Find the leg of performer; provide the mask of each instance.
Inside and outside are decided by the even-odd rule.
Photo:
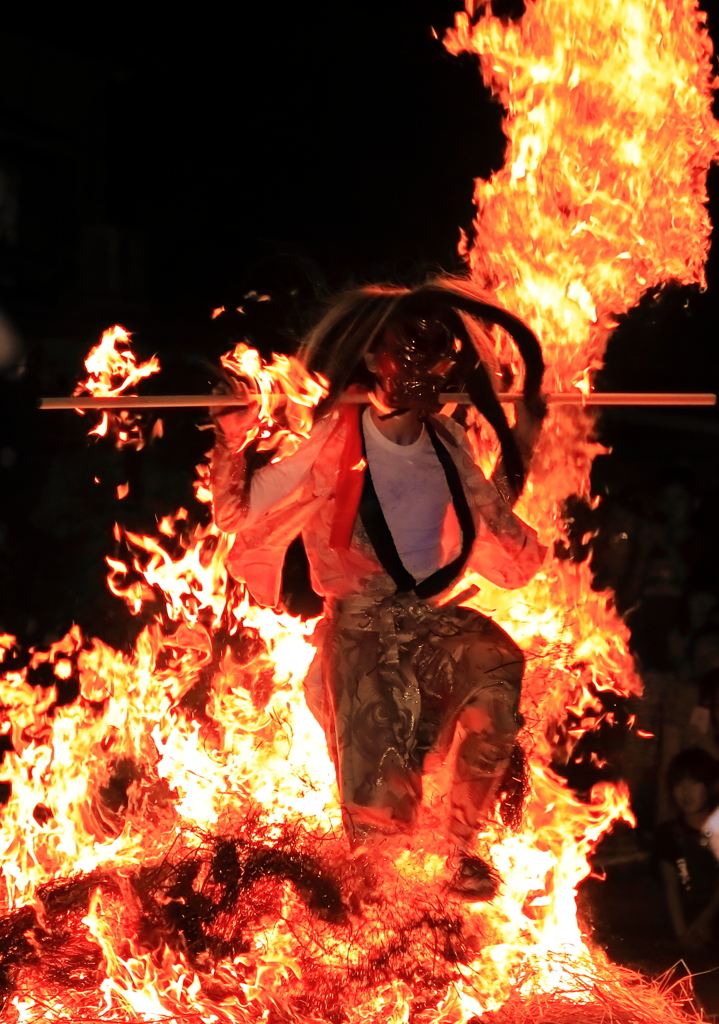
[[[521,724],[518,707],[524,663],[522,652],[506,633],[489,620],[486,630],[478,634],[464,650],[458,669],[465,698],[456,717],[456,727],[463,734],[457,751],[451,795],[450,836],[456,847],[457,873],[453,887],[469,898],[490,898],[496,887],[489,870],[479,859],[466,856],[466,851],[481,823],[492,808],[512,757],[517,732]]]
[[[333,624],[323,663],[326,700],[322,720],[336,768],[344,821],[350,840],[355,846],[377,843],[390,834],[410,831],[414,824],[421,795],[421,770],[413,751],[420,709],[420,695],[416,680],[407,679],[399,663],[388,663],[384,658],[378,631],[346,628]]]

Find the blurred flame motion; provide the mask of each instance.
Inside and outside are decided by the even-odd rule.
[[[321,731],[305,706],[301,685],[313,657],[313,623],[254,606],[223,568],[231,540],[212,525],[190,526],[186,509],[161,520],[158,539],[116,529],[130,556],[108,558],[110,589],[147,623],[130,653],[83,636],[78,627],[23,666],[7,635],[0,638],[6,669],[0,681],[0,726],[13,743],[0,772],[13,791],[0,821],[4,930],[28,950],[2,963],[12,982],[3,1019],[14,1022],[101,1020],[423,1024],[562,1019],[562,1006],[580,1007],[585,1020],[686,1021],[678,1005],[595,950],[577,920],[576,887],[589,872],[588,856],[616,820],[633,821],[625,787],[601,782],[580,800],[553,769],[604,716],[599,693],[634,694],[640,690],[609,595],[592,592],[589,565],[554,559],[521,591],[506,592],[470,575],[456,589],[480,588],[472,603],[504,626],[528,654],[521,739],[530,767],[524,823],[514,834],[492,819],[476,843],[503,880],[493,903],[460,905],[444,892],[443,794],[447,765],[430,765],[422,820],[413,838],[388,844],[373,879],[345,847],[332,767]],[[687,0],[529,0],[521,22],[503,22],[470,2],[445,44],[480,54],[483,76],[507,109],[507,163],[489,182],[476,182],[476,241],[463,243],[473,282],[529,321],[542,340],[548,364],[547,390],[588,389],[616,315],[665,280],[702,283],[709,228],[704,202],[706,173],[719,141],[709,110],[711,49],[700,12]],[[550,545],[562,533],[561,504],[569,494],[589,496],[593,421],[586,408],[554,406],[549,414],[519,511]],[[308,431],[325,382],[308,379],[293,360],[278,356],[269,367],[243,344],[222,360],[225,368],[246,382],[260,404],[259,440],[285,456]],[[57,688],[30,685],[43,666],[80,691],[75,702],[57,706]],[[489,470],[496,454],[493,439],[476,423],[473,438],[478,461]],[[342,901],[311,902],[326,875],[342,881]],[[244,910],[230,913],[222,899],[246,886]],[[517,374],[512,348],[498,335],[499,358]],[[95,386],[127,388],[114,379],[110,358]],[[199,500],[210,499],[205,472],[196,486]],[[286,396],[279,408],[269,393],[279,385]]]
[[[258,451],[273,450],[273,463],[295,452],[301,440],[307,438],[313,422],[313,410],[329,391],[328,382],[319,374],[310,374],[296,358],[275,353],[270,364],[265,365],[258,352],[241,341],[230,352],[221,357],[221,365],[231,374],[249,385],[249,393],[257,404],[256,411],[258,423],[248,431],[243,447],[257,440]],[[268,296],[263,296],[257,301],[263,301]]]
[[[131,349],[131,334],[118,324],[104,331],[98,344],[89,352],[84,365],[89,374],[86,379],[78,383],[73,394],[77,396],[86,393],[94,397],[119,397],[126,394],[141,380],[160,371],[160,363],[156,356],[152,356],[147,362],[138,364],[136,355]],[[99,422],[89,433],[100,438],[112,433],[117,447],[129,446],[139,450],[145,445],[138,415],[126,410],[120,410],[111,413],[104,411]]]

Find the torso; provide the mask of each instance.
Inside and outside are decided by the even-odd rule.
[[[445,474],[425,428],[413,444],[402,445],[392,442],[377,429],[367,408],[362,419],[369,468],[376,493],[399,555],[406,569],[419,581],[431,575],[440,565],[442,527],[451,498]]]

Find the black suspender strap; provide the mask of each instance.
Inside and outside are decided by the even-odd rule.
[[[461,572],[467,561],[476,536],[473,520],[457,468],[449,453],[437,436],[435,431],[429,423],[425,424],[430,439],[445,475],[462,536],[461,551],[457,558],[418,584],[402,563],[374,487],[368,463],[364,433],[360,419],[360,427],[364,457],[367,464],[365,471],[363,490],[359,508],[359,515],[381,565],[393,581],[400,593],[414,591],[420,598],[429,598],[445,590]]]
[[[472,516],[457,468],[449,452],[439,439],[430,423],[426,422],[425,426],[440,463],[445,473],[453,504],[462,535],[461,549],[459,555],[447,565],[442,567],[415,587],[416,594],[422,598],[432,597],[446,589],[461,573],[467,562],[476,537],[476,532]]]
[[[403,564],[398,553],[374,487],[368,461],[364,434],[360,419],[360,427],[364,459],[367,464],[365,470],[363,489],[359,507],[359,515],[366,532],[372,544],[378,559],[384,569],[394,582],[398,592],[408,592],[415,589],[416,581]]]

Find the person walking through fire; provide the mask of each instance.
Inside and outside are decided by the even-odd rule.
[[[412,830],[421,800],[422,764],[429,751],[445,757],[459,729],[449,811],[451,891],[468,900],[491,899],[498,883],[490,866],[467,851],[479,827],[522,758],[515,739],[522,721],[518,709],[524,657],[512,639],[489,618],[446,597],[467,569],[511,590],[529,582],[546,554],[533,530],[511,512],[523,486],[545,407],[540,391],[544,365],[537,339],[524,323],[506,311],[466,292],[460,282],[432,282],[412,289],[377,286],[353,289],[337,297],[303,343],[297,356],[309,372],[321,374],[329,381],[329,395],[317,408],[310,436],[293,455],[274,463],[245,442],[256,419],[248,389],[238,379],[232,386],[249,397],[247,407],[213,410],[217,439],[211,460],[215,522],[221,530],[236,536],[227,568],[262,605],[278,606],[284,551],[299,533],[305,543],[313,586],[325,599],[326,614],[317,629],[318,657],[304,685],[309,708],[323,727],[336,770],[344,823],[353,847],[370,849],[388,835]],[[479,353],[478,341],[486,324],[499,324],[512,337],[524,361],[523,394],[511,429]],[[490,481],[475,464],[464,426],[440,412],[439,392],[464,390],[498,435],[502,454]],[[366,390],[369,402],[363,407],[338,401],[346,390]]]
[[[662,822],[656,829],[654,841],[654,854],[659,863],[669,915],[677,940],[690,948],[697,949],[707,945],[715,938],[716,920],[719,909],[719,865],[712,851],[716,845],[714,816],[709,815],[716,801],[713,794],[719,771],[719,764],[707,751],[696,747],[683,750],[672,758],[667,769],[667,785],[678,813],[672,820]]]

